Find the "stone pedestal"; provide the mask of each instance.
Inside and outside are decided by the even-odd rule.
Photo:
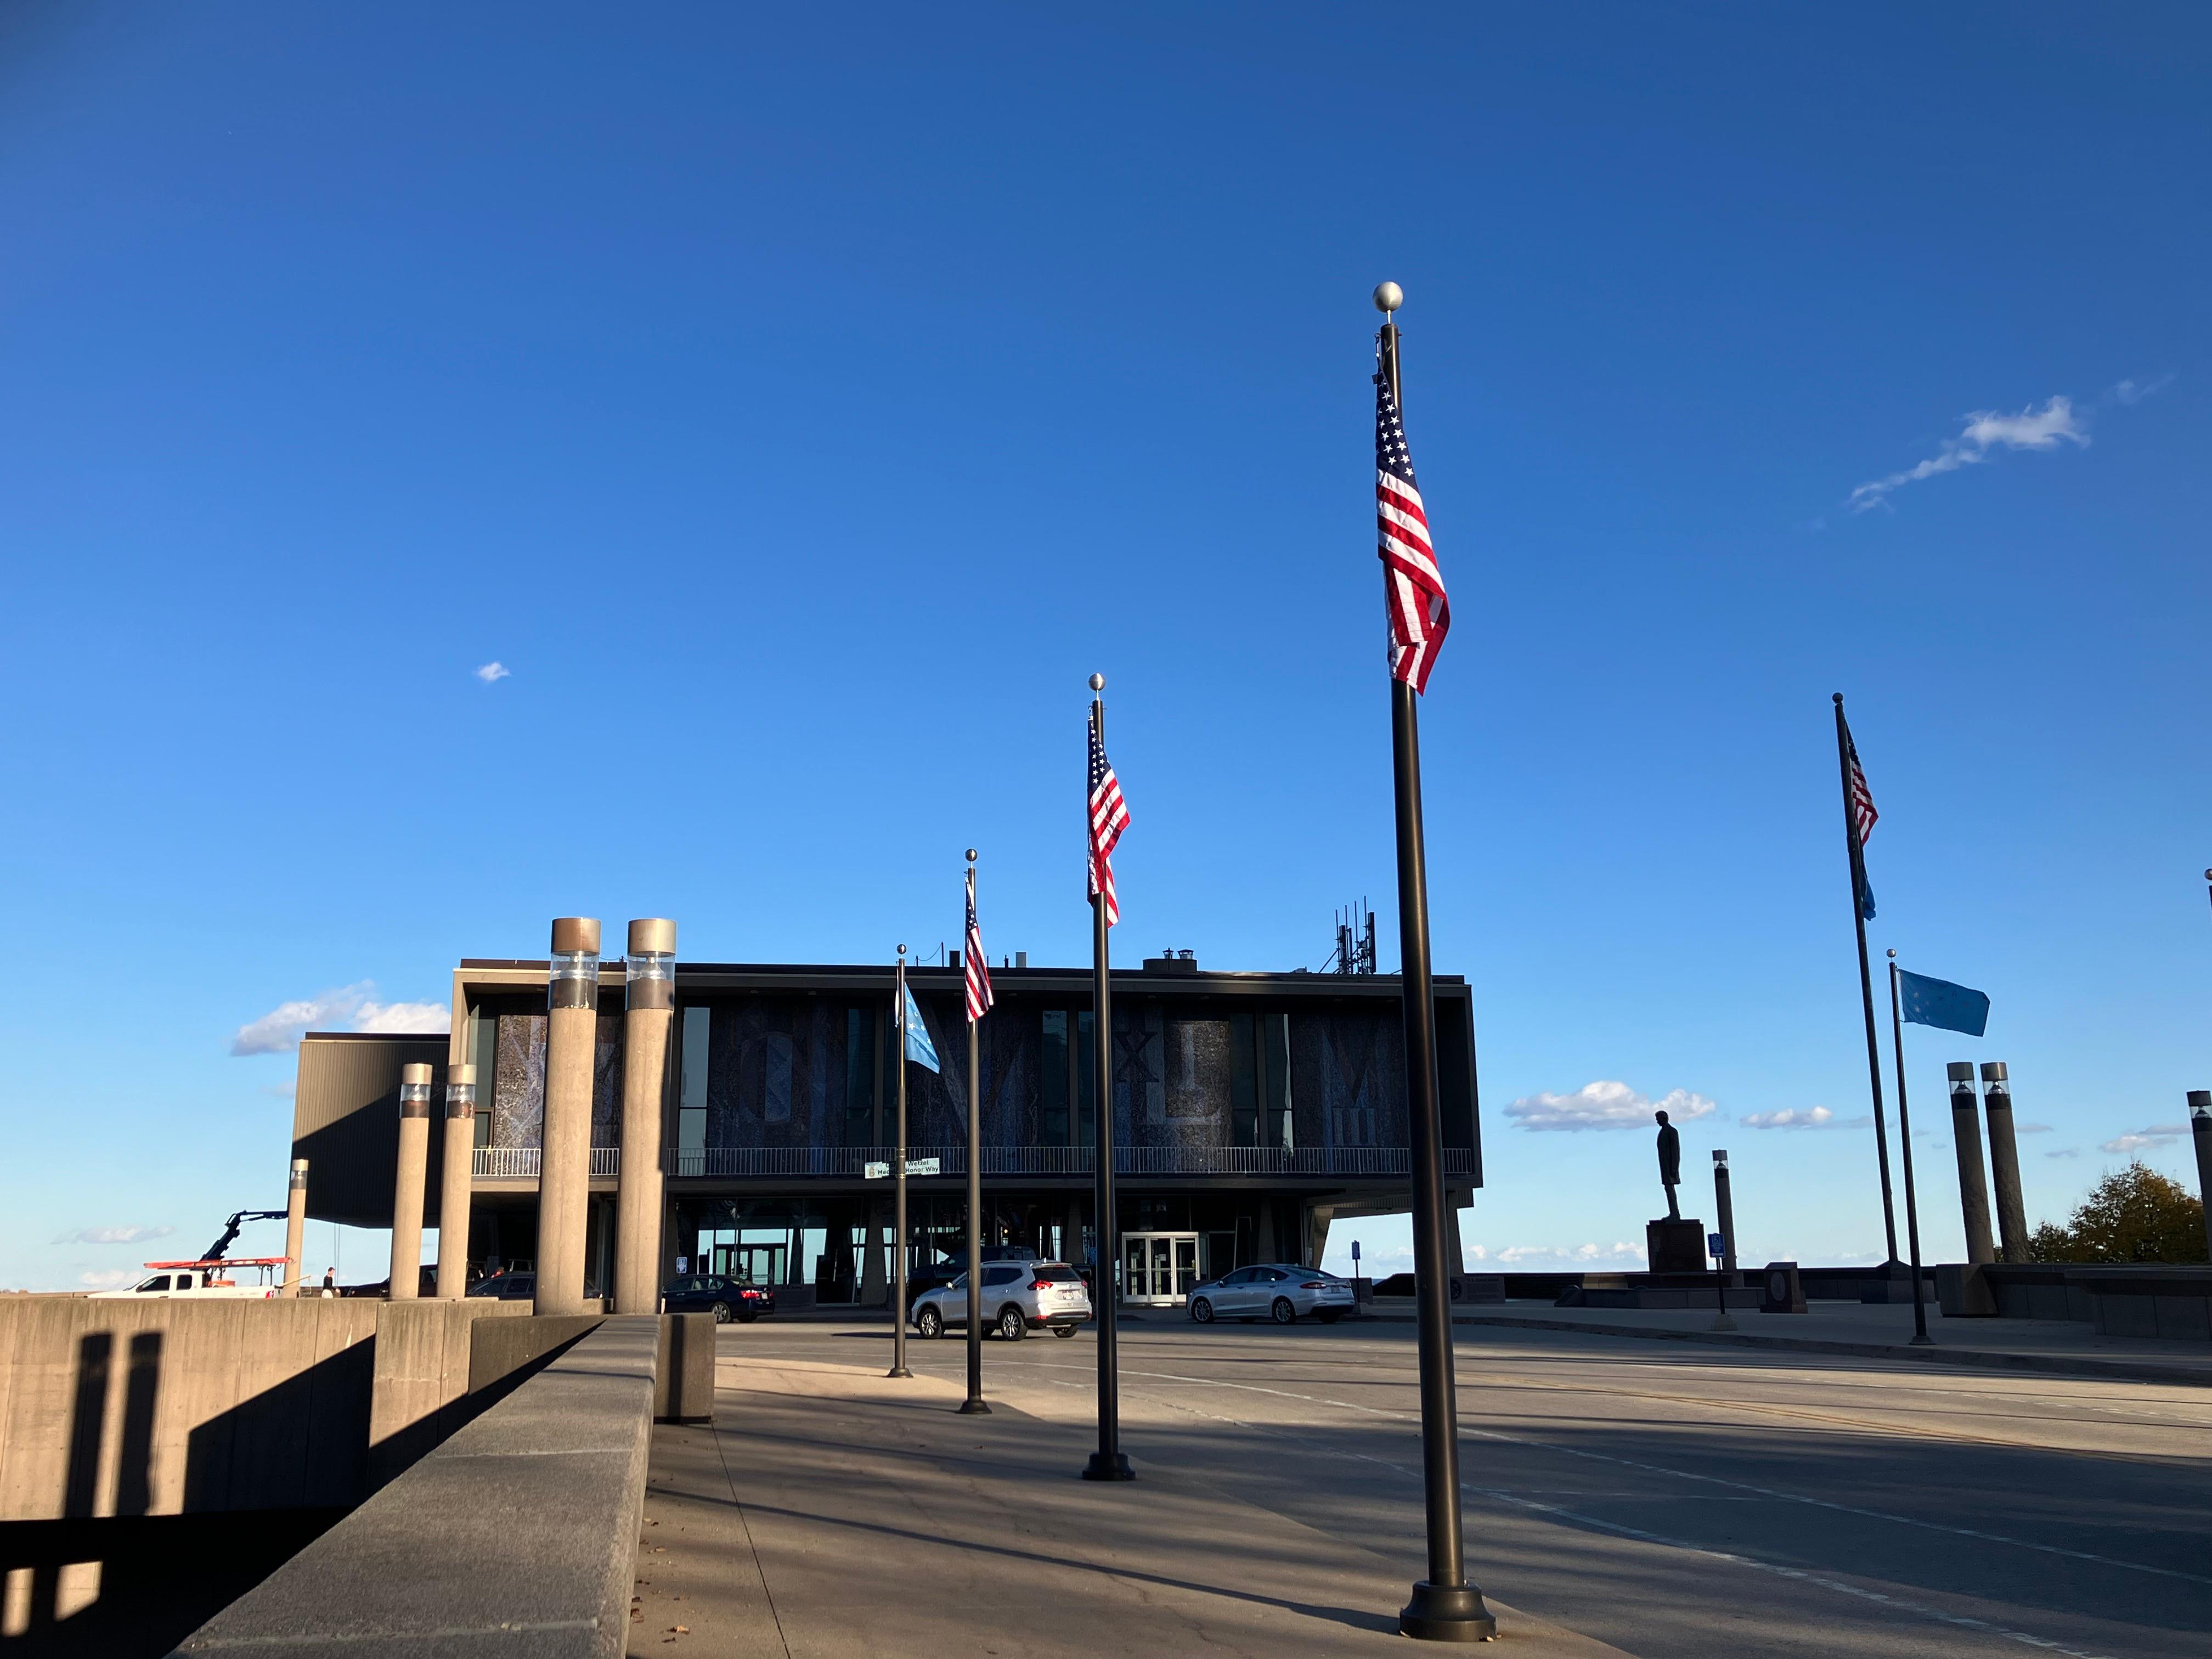
[[[1706,1231],[1701,1219],[1686,1218],[1678,1219],[1658,1218],[1647,1222],[1647,1269],[1653,1273],[1707,1272],[1705,1249]]]

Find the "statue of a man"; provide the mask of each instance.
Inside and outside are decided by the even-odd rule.
[[[1679,1131],[1670,1124],[1667,1111],[1660,1110],[1656,1113],[1658,1129],[1656,1145],[1661,1178],[1666,1194],[1669,1220],[1680,1219],[1676,1194],[1680,1181],[1680,1152]]]

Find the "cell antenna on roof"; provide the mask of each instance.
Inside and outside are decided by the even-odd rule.
[[[1321,971],[1346,975],[1372,975],[1377,972],[1374,915],[1364,897],[1344,910],[1335,912],[1335,942],[1332,955]]]

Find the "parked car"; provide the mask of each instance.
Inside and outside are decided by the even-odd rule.
[[[1049,1329],[1056,1337],[1067,1338],[1092,1316],[1091,1300],[1079,1274],[1066,1263],[1032,1261],[1024,1264],[997,1263],[983,1267],[981,1306],[985,1321],[1004,1340],[1020,1340],[1030,1329]],[[967,1276],[963,1273],[950,1284],[929,1290],[915,1299],[912,1320],[920,1336],[938,1339],[950,1325],[965,1326],[969,1316]]]
[[[664,1291],[664,1308],[668,1313],[711,1313],[718,1324],[733,1321],[748,1324],[761,1316],[776,1312],[773,1289],[755,1285],[750,1279],[720,1275],[681,1275],[671,1282]]]
[[[1279,1324],[1290,1324],[1303,1315],[1332,1324],[1356,1305],[1353,1285],[1333,1274],[1291,1264],[1263,1264],[1243,1268],[1194,1286],[1188,1294],[1188,1315],[1198,1323],[1210,1323],[1218,1317],[1249,1320],[1265,1316]]]
[[[137,1297],[211,1299],[269,1299],[279,1293],[272,1276],[264,1273],[258,1285],[240,1285],[227,1275],[221,1265],[185,1266],[177,1270],[157,1273],[127,1288],[89,1292],[89,1299],[122,1299]]]

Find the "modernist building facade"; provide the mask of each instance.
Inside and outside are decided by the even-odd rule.
[[[1114,974],[1110,1048],[1118,1209],[1102,1240],[1128,1299],[1175,1304],[1195,1280],[1255,1261],[1316,1262],[1331,1219],[1406,1211],[1410,1166],[1400,988],[1396,976],[1207,972],[1185,956]],[[659,1146],[665,1183],[662,1268],[742,1272],[777,1286],[782,1305],[884,1303],[890,1273],[896,1082],[891,971],[881,966],[678,963]],[[309,1161],[309,1215],[359,1224],[389,1224],[401,1065],[428,1060],[440,1086],[472,1066],[477,1097],[467,1250],[473,1272],[533,1261],[548,1025],[546,961],[470,958],[455,969],[449,1037],[313,1034],[302,1044],[293,1152]],[[1103,1244],[1092,1202],[1097,1100],[1090,970],[994,966],[995,1005],[979,1030],[982,1183],[987,1238],[1090,1263]],[[936,1168],[909,1178],[910,1264],[917,1269],[964,1252],[967,1043],[958,964],[908,971],[941,1068],[907,1064],[908,1158]],[[624,969],[610,959],[599,976],[587,1272],[599,1288],[610,1285],[617,1173],[623,1085]],[[1441,975],[1436,984],[1444,1166],[1454,1213],[1481,1179],[1473,1020],[1465,982]],[[441,1158],[433,1152],[425,1222],[437,1226]]]

